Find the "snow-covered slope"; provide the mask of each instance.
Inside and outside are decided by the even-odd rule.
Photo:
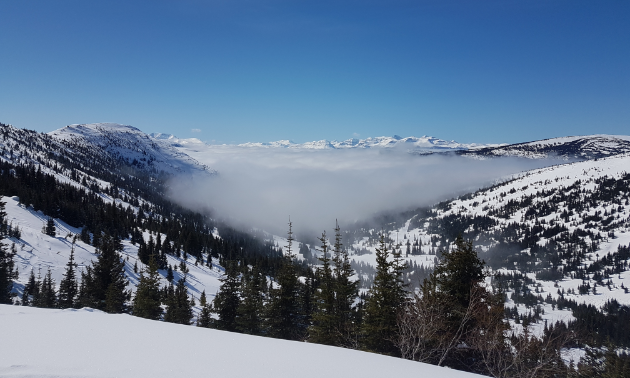
[[[417,377],[428,376],[448,378],[472,378],[481,376],[463,372],[386,356],[327,346],[259,337],[147,320],[126,315],[113,315],[90,309],[74,310],[49,310],[18,306],[0,305],[0,332],[5,342],[0,343],[0,377],[131,377],[135,378],[182,377],[267,377],[271,378],[316,377]]]
[[[19,228],[21,232],[21,239],[11,238],[5,239],[3,243],[7,245],[15,243],[17,254],[15,261],[19,273],[19,277],[14,287],[19,299],[31,273],[43,276],[50,270],[53,278],[58,286],[64,274],[72,246],[72,235],[79,235],[81,229],[70,226],[58,219],[54,219],[57,231],[57,237],[48,236],[40,231],[48,218],[40,211],[35,211],[20,204],[17,197],[0,197],[0,201],[5,202],[6,219],[12,225]],[[220,286],[219,278],[223,275],[223,270],[215,261],[212,269],[200,264],[195,264],[195,258],[177,258],[171,255],[167,255],[168,264],[177,267],[184,263],[189,270],[186,283],[189,294],[198,300],[204,289],[211,301]],[[138,245],[131,244],[129,240],[122,240],[124,249],[122,255],[125,260],[125,269],[129,282],[128,289],[134,292],[140,275],[134,272],[134,265],[137,264],[139,273],[144,266],[138,258]],[[75,260],[79,274],[97,258],[94,247],[77,239],[75,246]],[[161,286],[169,285],[165,278],[167,271],[160,271],[162,277]],[[176,282],[183,275],[180,271],[174,271]],[[145,232],[143,236],[148,243],[149,233]]]
[[[537,158],[559,157],[577,159],[582,160],[600,158],[630,152],[630,136],[618,135],[592,135],[588,136],[578,136],[555,138],[523,143],[513,144],[501,146],[479,148],[468,151],[459,152],[464,155],[489,157],[498,156],[514,156],[539,159]]]
[[[112,123],[95,123],[91,124],[70,125],[58,130],[48,133],[55,139],[77,144],[88,146],[97,150],[101,150],[120,160],[138,167],[144,167],[168,173],[187,173],[201,171],[209,171],[209,168],[201,164],[186,154],[179,151],[166,140],[158,138],[152,138],[135,127]]]

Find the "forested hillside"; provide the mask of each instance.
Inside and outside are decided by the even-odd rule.
[[[164,195],[174,174],[216,174],[171,146],[130,127],[104,124],[75,125],[47,135],[0,124],[0,237],[4,239],[0,255],[0,302],[47,308],[93,308],[112,313],[128,313],[140,317],[207,328],[370,351],[498,377],[591,375],[624,376],[630,368],[630,360],[617,349],[630,347],[629,269],[630,249],[630,155],[624,154],[535,170],[459,198],[425,208],[346,226],[335,225],[334,232],[296,240],[290,221],[286,237],[271,235],[259,230],[238,230],[216,221],[208,209],[189,210],[173,203]]]

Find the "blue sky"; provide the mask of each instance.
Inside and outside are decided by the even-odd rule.
[[[388,135],[428,135],[465,142],[518,142],[557,136],[601,133],[630,135],[630,4],[627,0],[598,2],[569,0],[405,1],[348,0],[322,1],[209,0],[147,1],[0,1],[0,122],[40,131],[50,131],[72,123],[111,122],[131,124],[147,132],[163,132],[220,143],[290,139],[296,142]]]

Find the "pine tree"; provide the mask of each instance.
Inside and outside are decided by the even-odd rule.
[[[49,216],[45,226],[45,234],[49,236],[54,237],[56,236],[56,229],[55,224],[53,218],[50,217]]]
[[[218,316],[216,323],[218,329],[229,331],[236,331],[236,325],[237,312],[240,302],[240,295],[241,286],[236,262],[232,261],[227,261],[225,268],[225,274],[220,280],[222,284],[214,299],[213,304],[214,311]]]
[[[198,317],[197,322],[198,327],[210,328],[213,320],[211,316],[212,309],[210,304],[207,300],[206,294],[204,289],[201,295],[200,300],[200,304],[201,310]]]
[[[167,307],[164,319],[167,322],[189,325],[191,322],[193,315],[190,301],[188,297],[186,285],[186,275],[177,282],[175,289],[172,284],[169,285],[167,299],[166,303]]]
[[[335,298],[333,274],[330,264],[331,260],[328,253],[328,244],[325,231],[320,238],[322,257],[318,258],[323,265],[317,269],[316,277],[319,282],[319,286],[315,292],[314,297],[314,312],[312,316],[312,324],[309,330],[309,339],[311,342],[329,345],[338,345],[337,325],[335,307]]]
[[[75,269],[76,265],[74,261],[74,242],[73,242],[68,263],[66,265],[66,271],[60,283],[58,299],[58,304],[59,308],[74,308],[76,305],[76,298],[78,294],[78,284]]]
[[[46,308],[53,308],[57,307],[57,299],[54,280],[52,278],[51,271],[52,270],[48,269],[47,273],[42,282],[39,290],[39,294],[33,302],[34,307]]]
[[[155,259],[151,256],[149,263],[141,273],[137,287],[135,296],[133,300],[132,315],[140,317],[154,320],[158,320],[161,318],[163,311],[161,306],[160,289],[160,277]]]
[[[368,293],[368,297],[365,306],[365,313],[362,326],[363,346],[366,350],[391,355],[398,355],[398,348],[394,345],[394,340],[398,331],[397,326],[398,309],[404,304],[406,295],[402,278],[402,271],[405,265],[400,262],[400,256],[395,253],[392,260],[388,260],[389,250],[386,244],[385,235],[381,233],[379,240],[379,246],[376,250],[376,273],[374,282]]]
[[[358,291],[358,282],[352,279],[355,273],[351,266],[347,250],[343,248],[342,241],[342,237],[339,225],[336,223],[335,233],[334,256],[333,255],[334,268],[336,329],[339,336],[337,345],[348,347],[355,347],[357,338],[356,334],[359,321],[357,314],[353,306],[357,299]]]
[[[293,264],[294,255],[292,249],[293,235],[291,222],[289,222],[288,242],[286,248],[286,252],[276,277],[276,282],[279,287],[270,288],[269,293],[269,301],[266,307],[265,322],[265,333],[271,337],[291,340],[301,340],[304,336],[306,330],[306,326],[300,303],[300,285],[295,267]]]
[[[436,284],[440,291],[448,295],[450,299],[465,309],[468,305],[470,297],[471,287],[479,283],[485,277],[483,269],[485,264],[477,255],[472,246],[472,242],[463,240],[460,235],[455,242],[456,248],[450,252],[444,252],[442,256],[442,260],[436,267],[433,274]]]
[[[27,306],[32,304],[31,297],[32,296],[34,296],[36,290],[38,290],[37,282],[34,274],[34,270],[31,270],[31,273],[28,281],[24,288],[24,290],[22,294],[22,305]]]
[[[264,296],[263,293],[263,282],[264,278],[257,267],[247,273],[249,274],[243,275],[242,290],[242,300],[239,305],[237,310],[236,329],[240,332],[248,334],[257,335],[261,334],[262,330],[262,317]]]
[[[118,313],[126,311],[126,302],[129,300],[130,294],[126,289],[128,282],[125,275],[125,263],[119,253],[120,243],[107,235],[102,237],[97,248],[97,260],[82,273],[82,280],[79,298],[80,305],[94,308],[112,313]]]
[[[11,250],[8,251],[6,246],[2,242],[2,237],[0,237],[0,304],[9,304],[13,303],[13,297],[16,295],[12,293],[13,285],[13,281],[19,276],[13,260],[16,253],[15,244],[13,244]],[[4,204],[0,201],[0,210],[3,210]]]

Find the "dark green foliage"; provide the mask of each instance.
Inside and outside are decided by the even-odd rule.
[[[38,295],[34,297],[32,303],[34,307],[47,308],[53,308],[57,307],[57,299],[55,287],[55,283],[52,277],[50,269],[48,269],[47,273],[43,280],[39,286]]]
[[[337,345],[338,343],[337,323],[335,307],[335,282],[330,264],[329,249],[325,231],[319,239],[321,243],[320,251],[323,255],[319,259],[322,264],[317,270],[316,275],[319,285],[314,295],[314,312],[312,316],[312,324],[309,330],[309,341],[320,344]]]
[[[335,229],[335,243],[333,249],[335,301],[334,305],[335,313],[336,330],[338,337],[335,345],[349,347],[356,347],[356,338],[357,326],[360,322],[356,310],[353,306],[357,298],[358,290],[358,282],[352,279],[355,273],[351,266],[347,250],[343,248],[341,241],[341,232],[338,223]]]
[[[200,300],[200,304],[201,310],[198,317],[197,322],[198,327],[210,328],[212,326],[213,320],[211,316],[212,310],[210,303],[208,301],[204,290],[201,295]]]
[[[379,240],[379,246],[376,250],[376,275],[372,286],[369,291],[365,306],[365,310],[362,327],[362,340],[363,348],[369,351],[398,356],[399,352],[393,341],[397,334],[397,313],[405,302],[406,292],[401,278],[405,266],[401,258],[399,250],[393,249],[391,258],[387,260],[390,254],[386,242],[385,235],[381,233]]]
[[[45,227],[44,233],[49,236],[54,237],[56,236],[56,227],[54,221],[50,216],[47,220]]]
[[[103,237],[97,250],[97,260],[82,273],[82,278],[81,287],[79,295],[79,302],[81,306],[91,307],[112,313],[120,313],[126,311],[126,304],[130,297],[130,293],[125,290],[128,282],[125,275],[125,263],[119,254],[120,242],[107,235]]]
[[[66,271],[60,283],[58,298],[58,308],[76,308],[76,301],[78,294],[78,284],[75,270],[76,266],[74,259],[74,243],[73,243],[68,263],[66,265]]]
[[[255,335],[262,334],[262,319],[264,295],[263,290],[265,283],[265,278],[257,268],[247,269],[247,273],[242,275],[243,279],[241,284],[242,298],[237,310],[236,327],[239,332]]]
[[[225,267],[225,274],[220,280],[222,284],[213,302],[214,311],[218,316],[216,323],[217,329],[229,331],[236,331],[236,326],[237,310],[240,303],[240,299],[239,295],[241,288],[237,262],[232,261],[228,261]]]
[[[2,239],[0,239],[0,303],[5,304],[12,304],[14,295],[12,292],[13,284],[13,280],[17,278],[18,275],[17,268],[14,268],[14,261],[13,259],[16,253],[14,243],[12,246],[11,250],[7,250],[7,247],[2,243]]]
[[[171,283],[169,286],[167,292],[166,306],[167,306],[166,312],[163,319],[167,322],[189,325],[193,317],[191,302],[188,296],[186,286],[186,275],[177,282],[175,289]]]
[[[13,285],[13,280],[17,278],[18,273],[13,260],[16,253],[15,244],[13,244],[11,250],[7,250],[7,246],[2,242],[6,231],[6,220],[5,203],[0,201],[0,226],[2,226],[0,230],[0,304],[9,304],[13,303],[13,297],[16,296],[12,293]]]
[[[474,285],[482,280],[485,276],[483,271],[484,263],[477,255],[472,246],[472,242],[464,241],[461,237],[457,237],[455,250],[443,253],[442,260],[436,267],[432,276],[440,292],[444,293],[449,296],[449,300],[454,301],[463,308],[467,307],[469,302],[471,289]]]
[[[154,258],[150,258],[149,263],[141,273],[137,287],[135,296],[133,300],[132,315],[140,317],[154,320],[158,320],[162,317],[163,310],[161,306],[160,289],[160,276],[157,268],[157,264]]]
[[[616,353],[613,345],[608,345],[607,348],[600,350],[592,348],[586,348],[586,355],[580,361],[578,365],[578,373],[574,376],[581,378],[625,378],[630,377],[630,356],[626,352]]]
[[[38,293],[39,287],[34,274],[32,269],[28,281],[24,288],[22,295],[22,305],[26,306],[31,305],[31,296],[35,296],[36,292]]]
[[[174,278],[174,275],[173,270],[171,266],[172,265],[168,265],[167,274],[165,278],[166,278],[169,283],[173,283],[172,282]]]
[[[292,250],[293,237],[292,228],[292,223],[289,221],[288,243],[286,247],[286,252],[283,263],[276,276],[276,281],[277,287],[270,288],[269,293],[269,300],[266,307],[265,322],[265,334],[272,337],[290,340],[300,340],[304,337],[307,325],[305,321],[301,305],[300,291],[301,287],[293,260],[295,257]]]

